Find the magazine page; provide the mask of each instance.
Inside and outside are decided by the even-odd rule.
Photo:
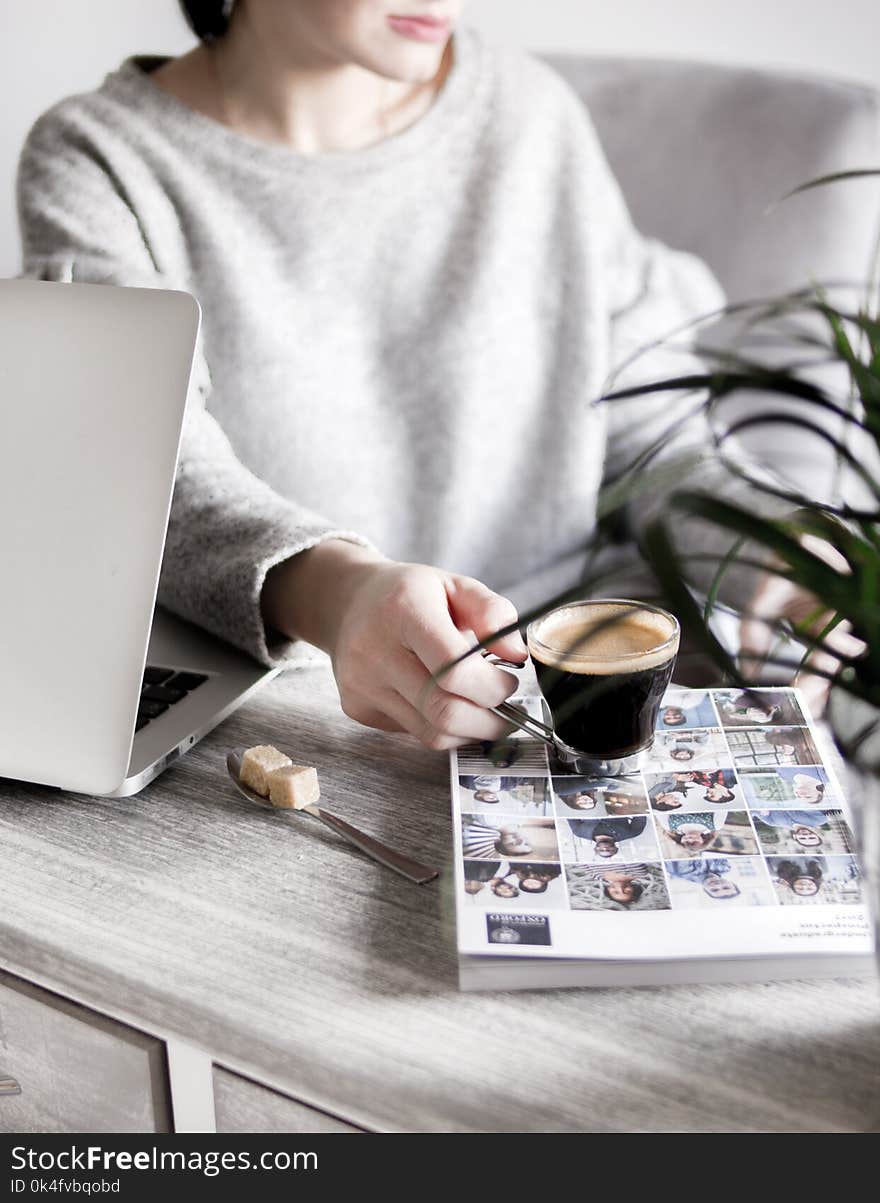
[[[839,781],[797,690],[778,688],[691,690],[672,686],[664,697],[653,747],[641,756],[639,773],[621,778],[584,778],[553,762],[545,744],[518,733],[497,745],[470,745],[451,753],[458,941],[460,954],[624,960],[645,960],[851,952],[861,957],[872,950],[872,937],[849,818]],[[536,717],[544,719],[539,695],[513,699]]]

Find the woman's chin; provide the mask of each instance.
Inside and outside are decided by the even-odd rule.
[[[393,46],[371,55],[368,61],[362,60],[362,66],[383,77],[397,82],[413,84],[428,83],[436,79],[441,69],[446,46],[422,45],[414,43]]]

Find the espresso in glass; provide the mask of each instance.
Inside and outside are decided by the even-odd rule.
[[[562,758],[574,763],[583,758],[599,761],[626,760],[651,746],[661,701],[670,682],[679,642],[679,625],[675,618],[659,608],[627,599],[576,602],[556,609],[529,626],[528,645],[541,691],[549,708],[555,737]]]

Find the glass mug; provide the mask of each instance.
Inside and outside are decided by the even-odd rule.
[[[550,746],[557,760],[578,772],[613,775],[636,771],[639,754],[652,746],[661,701],[670,682],[679,645],[680,629],[676,617],[655,606],[627,599],[603,599],[565,604],[531,623],[527,630],[527,645],[552,725],[548,726],[511,703],[504,703],[494,712]]]

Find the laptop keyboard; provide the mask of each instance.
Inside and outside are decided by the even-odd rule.
[[[144,670],[142,687],[136,722],[135,731],[139,731],[151,721],[167,711],[169,707],[180,701],[208,679],[206,675],[156,666],[148,665]]]

